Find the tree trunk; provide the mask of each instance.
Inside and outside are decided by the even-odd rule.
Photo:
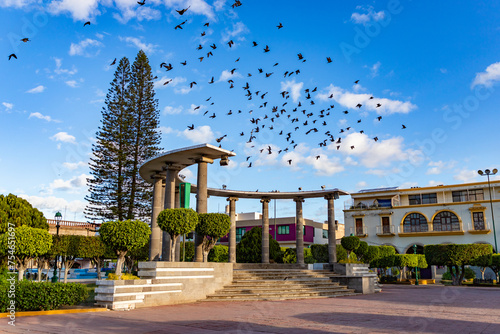
[[[64,270],[64,283],[67,283],[68,273],[69,271],[72,267],[75,261],[74,259],[67,260],[69,259],[65,258],[65,260],[63,262],[65,267]]]
[[[487,267],[480,267],[481,277],[482,280],[484,280],[484,275],[486,268]]]
[[[101,270],[101,261],[98,257],[96,261],[95,261],[97,273],[97,277],[99,281],[100,280],[102,279]]]
[[[175,262],[175,258],[176,244],[177,240],[179,237],[179,235],[176,235],[172,236],[171,234],[170,243],[170,262]]]
[[[117,257],[118,255],[117,261],[115,273],[119,278],[120,279],[121,279],[122,269],[125,258],[125,256],[127,252],[125,251],[121,251],[117,252]]]

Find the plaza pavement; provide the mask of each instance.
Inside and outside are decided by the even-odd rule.
[[[500,333],[500,289],[495,288],[435,286],[406,286],[384,285],[382,292],[377,294],[335,298],[279,301],[243,302],[199,302],[187,304],[146,308],[128,311],[117,311],[24,317],[17,317],[15,327],[7,325],[6,319],[1,319],[0,332],[5,333],[153,333],[166,333],[170,334],[185,333],[193,334],[204,333],[282,333],[286,334],[301,333],[315,334],[334,333]]]

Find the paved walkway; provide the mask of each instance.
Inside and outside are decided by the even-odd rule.
[[[0,324],[0,332],[11,333],[165,333],[171,334],[184,333],[194,334],[203,333],[306,333],[310,334],[335,333],[500,333],[500,289],[471,287],[417,286],[397,286],[385,285],[382,293],[329,299],[320,299],[254,302],[205,302],[122,311],[22,317],[16,318],[16,327],[9,326],[4,318]]]

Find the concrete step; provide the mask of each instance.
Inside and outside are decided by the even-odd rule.
[[[347,287],[343,286],[332,286],[334,287],[310,288],[301,288],[279,289],[275,287],[259,288],[251,288],[245,289],[234,287],[225,289],[215,293],[214,295],[223,295],[232,294],[236,295],[241,294],[257,294],[268,293],[289,294],[306,293],[329,292],[342,292],[347,290]]]
[[[309,292],[299,293],[267,293],[245,294],[214,294],[207,297],[207,300],[273,300],[298,299],[308,298],[329,297],[334,297],[350,295],[356,295],[352,289],[348,289],[340,291]]]

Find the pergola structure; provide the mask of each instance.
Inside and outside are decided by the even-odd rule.
[[[303,248],[304,250],[303,237],[304,220],[302,212],[302,204],[306,198],[324,198],[328,204],[328,237],[329,263],[336,263],[336,247],[334,205],[334,199],[338,199],[340,195],[348,195],[347,192],[337,189],[325,189],[314,191],[282,192],[277,191],[267,192],[243,191],[207,188],[207,164],[221,158],[221,166],[227,165],[229,157],[237,155],[233,152],[208,144],[203,144],[165,152],[143,164],[139,171],[142,178],[153,184],[153,193],[151,227],[150,259],[154,261],[161,260],[161,254],[168,254],[169,235],[162,232],[157,223],[157,216],[163,209],[179,207],[178,185],[181,181],[178,173],[183,169],[194,164],[198,164],[197,179],[197,184],[191,186],[191,192],[196,192],[196,212],[201,213],[207,213],[207,198],[211,196],[226,197],[229,204],[229,213],[231,221],[231,226],[229,234],[229,262],[236,263],[236,200],[241,199],[259,199],[262,204],[262,263],[269,263],[269,212],[268,205],[271,199],[293,199],[296,204],[296,237],[297,263],[304,264]],[[195,262],[203,262],[201,239],[195,235]]]

